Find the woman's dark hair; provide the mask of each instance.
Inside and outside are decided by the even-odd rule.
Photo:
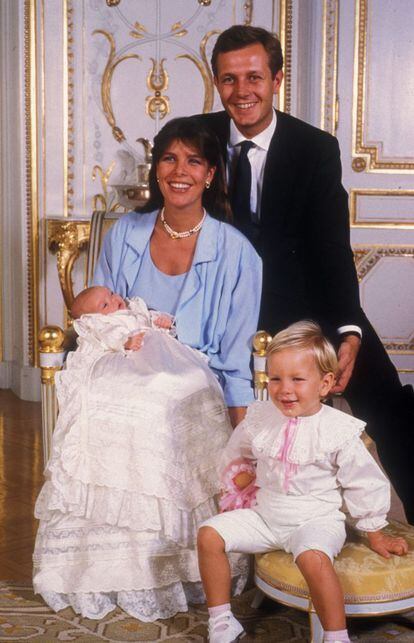
[[[224,163],[218,139],[214,132],[209,129],[196,117],[183,117],[170,120],[154,138],[154,144],[152,152],[153,159],[149,177],[150,198],[146,205],[136,210],[140,212],[150,212],[161,208],[165,201],[157,183],[156,176],[157,166],[165,151],[173,141],[178,140],[195,148],[202,158],[206,159],[210,167],[215,167],[216,170],[209,189],[205,189],[202,198],[202,204],[211,216],[222,220],[231,221],[232,217],[231,209],[227,193]]]
[[[276,36],[263,28],[244,25],[234,25],[223,32],[219,35],[212,51],[211,64],[214,76],[217,77],[217,59],[219,54],[241,49],[254,44],[261,44],[264,48],[268,56],[269,67],[273,78],[276,76],[277,72],[281,70],[283,66],[283,56],[280,41]]]

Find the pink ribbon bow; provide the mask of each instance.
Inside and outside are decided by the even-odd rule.
[[[288,456],[294,440],[299,422],[299,418],[291,418],[287,423],[285,428],[283,442],[276,459],[284,463],[284,475],[283,488],[285,492],[288,492],[291,480],[297,471],[298,465],[289,461]]]

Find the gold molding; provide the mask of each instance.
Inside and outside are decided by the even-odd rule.
[[[386,257],[408,257],[414,259],[414,246],[402,246],[396,245],[392,246],[356,244],[353,248],[358,278],[360,282],[365,278],[376,264],[382,259]],[[392,341],[394,342],[383,341],[383,345],[389,353],[401,355],[409,355],[414,354],[414,341]]]
[[[321,80],[321,113],[320,118],[321,128],[330,133],[335,135],[338,126],[339,108],[339,101],[337,93],[337,73],[338,51],[338,37],[339,5],[338,0],[324,0],[323,5],[322,32],[322,60],[321,67],[322,71]]]
[[[367,67],[366,63],[367,49],[368,15],[368,0],[355,0],[355,37],[354,60],[353,137],[353,156],[359,160],[352,164],[353,169],[358,172],[362,171],[403,172],[407,173],[414,171],[414,162],[400,161],[380,161],[380,150],[376,145],[365,145],[363,132],[366,101],[366,83]],[[364,168],[363,159],[367,163]]]
[[[48,247],[51,252],[57,254],[57,265],[58,275],[66,308],[70,310],[74,297],[72,275],[73,266],[80,254],[80,252],[88,247],[90,228],[90,221],[80,220],[49,219],[47,222],[47,231]]]
[[[158,114],[160,119],[162,119],[170,112],[169,97],[161,94],[168,89],[169,79],[168,73],[164,68],[165,57],[158,61],[151,57],[152,66],[147,75],[147,86],[149,90],[154,92],[154,96],[146,96],[146,112],[151,118],[155,120]]]
[[[64,191],[63,198],[63,216],[67,218],[73,213],[74,204],[73,199],[74,192],[73,185],[74,174],[73,170],[74,160],[74,61],[73,34],[73,5],[72,0],[63,0],[63,78],[62,82],[63,90],[63,187]]]
[[[37,343],[39,308],[39,242],[38,173],[38,136],[37,83],[37,31],[36,0],[25,0],[24,11],[24,56],[25,78],[25,126],[26,160],[26,204],[27,238],[28,255],[27,262],[27,273],[28,293],[27,298],[28,320],[28,354],[30,366],[38,366],[38,347]]]
[[[292,33],[293,17],[292,0],[280,0],[279,9],[279,28],[280,40],[284,57],[284,64],[285,72],[284,81],[281,87],[279,97],[279,106],[280,110],[290,114],[291,108],[291,79],[292,57]]]
[[[207,43],[211,36],[221,33],[219,30],[212,30],[207,32],[201,41],[199,48],[201,61],[194,56],[187,54],[183,54],[176,56],[176,59],[187,59],[194,63],[202,77],[204,85],[204,96],[203,113],[209,113],[212,109],[214,101],[214,82],[212,73],[206,53],[206,49]]]
[[[107,121],[111,129],[115,140],[119,143],[125,140],[125,136],[122,130],[117,126],[113,110],[111,98],[111,86],[113,74],[116,67],[122,62],[128,59],[133,59],[142,60],[138,54],[127,54],[117,58],[115,43],[113,35],[106,31],[99,29],[93,31],[91,35],[101,34],[109,41],[110,49],[108,59],[102,76],[101,89],[101,95],[102,107]]]
[[[400,229],[414,229],[414,219],[412,222],[408,221],[395,220],[386,222],[381,220],[371,219],[368,221],[357,221],[357,202],[359,196],[381,196],[385,197],[389,196],[398,197],[410,197],[414,196],[414,190],[383,189],[364,188],[366,189],[350,189],[350,219],[351,227],[356,228]]]
[[[254,0],[245,0],[243,7],[244,9],[244,19],[243,24],[247,26],[251,25],[254,5]]]

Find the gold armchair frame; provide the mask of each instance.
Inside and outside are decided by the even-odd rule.
[[[100,251],[104,235],[123,213],[102,211],[93,211],[89,229],[89,239],[85,229],[85,223],[82,221],[82,230],[79,239],[76,233],[76,222],[61,222],[53,221],[53,226],[49,242],[49,248],[57,254],[57,263],[63,298],[66,306],[69,311],[74,298],[72,278],[72,272],[73,266],[82,248],[87,248],[86,281],[86,286],[91,284],[95,267]],[[55,374],[62,369],[67,351],[74,347],[75,335],[71,328],[64,330],[58,326],[48,325],[41,329],[39,336],[39,358],[41,374],[42,430],[43,448],[43,456],[45,465],[49,457],[52,436],[58,413],[58,406],[55,387]]]

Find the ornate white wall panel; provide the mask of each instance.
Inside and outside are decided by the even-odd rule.
[[[337,83],[339,99],[339,119],[337,133],[341,147],[345,187],[350,191],[350,208],[353,246],[356,252],[362,304],[400,372],[401,379],[414,383],[413,305],[414,235],[414,194],[411,175],[414,168],[412,121],[414,106],[413,80],[414,50],[410,27],[414,17],[414,4],[408,1],[338,0],[338,54]],[[332,0],[323,0],[328,4],[333,4]]]
[[[260,25],[280,33],[285,55],[285,80],[279,107],[337,134],[341,148],[345,187],[351,191],[352,240],[357,253],[363,303],[401,372],[402,379],[414,381],[414,352],[406,345],[412,343],[412,274],[414,239],[414,201],[412,175],[414,168],[414,135],[412,129],[414,102],[414,45],[410,30],[414,20],[414,4],[409,0],[283,0],[85,0],[2,0],[2,16],[8,16],[20,53],[13,53],[7,38],[7,21],[0,26],[3,46],[9,54],[2,62],[2,77],[19,84],[12,97],[2,97],[2,135],[6,151],[2,156],[2,187],[6,193],[1,202],[8,214],[1,231],[13,264],[12,272],[23,275],[16,304],[7,305],[13,289],[13,278],[3,272],[3,321],[0,331],[8,334],[4,357],[20,364],[36,363],[36,332],[45,323],[66,323],[54,253],[48,250],[47,220],[71,221],[79,232],[80,220],[89,220],[94,204],[117,207],[111,184],[137,183],[137,164],[144,160],[144,147],[135,140],[140,137],[151,139],[168,118],[220,107],[207,64],[217,31],[236,23]],[[83,244],[69,228],[54,244]],[[83,285],[83,266],[80,260],[75,269],[75,292]],[[407,249],[407,256],[393,252],[398,247]],[[393,293],[388,310],[387,291]]]
[[[39,85],[41,90],[39,123],[41,147],[41,217],[44,245],[48,243],[45,219],[89,219],[94,206],[117,208],[117,197],[111,185],[137,184],[137,164],[144,161],[145,151],[138,138],[152,139],[164,122],[173,117],[220,109],[220,101],[215,92],[209,64],[212,47],[219,31],[234,23],[255,24],[278,30],[281,20],[281,34],[287,48],[287,87],[282,101],[288,108],[291,102],[292,16],[292,0],[243,1],[207,0],[119,0],[25,0],[35,6],[38,24],[38,46],[36,58]],[[65,312],[61,301],[55,256],[48,251],[42,263],[41,323],[65,323]],[[75,291],[83,286],[83,267],[79,262],[74,269]]]
[[[393,229],[397,228],[404,229],[414,229],[414,190],[407,190],[403,191],[399,190],[373,189],[350,189],[350,204],[351,222],[354,227],[367,227],[372,226]]]
[[[357,0],[355,10],[355,38],[354,119],[354,166],[356,170],[414,172],[414,135],[412,124],[414,113],[414,43],[412,37],[412,23],[410,19],[413,9],[412,0]]]

